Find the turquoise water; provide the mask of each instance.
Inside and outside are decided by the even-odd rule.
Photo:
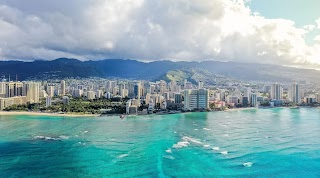
[[[122,120],[117,117],[77,118],[26,116],[0,116],[0,177],[184,177],[188,176],[199,177],[320,177],[320,109],[289,109],[277,108],[275,109],[267,109],[205,113],[190,113],[173,115],[129,117]]]

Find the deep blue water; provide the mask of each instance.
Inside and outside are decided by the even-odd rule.
[[[188,176],[199,177],[320,177],[320,109],[292,109],[276,108],[274,109],[259,109],[225,112],[199,113],[189,113],[185,114],[130,117],[122,120],[118,117],[78,118],[35,116],[0,116],[0,177],[184,177]]]

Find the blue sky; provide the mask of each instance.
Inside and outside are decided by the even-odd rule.
[[[314,24],[315,26],[315,22],[320,16],[320,0],[252,0],[248,4],[252,12],[257,12],[266,17],[267,18],[274,18],[278,19],[278,18],[291,20],[295,22],[295,26],[301,28],[306,25]],[[319,34],[319,30],[315,30],[306,35],[306,42],[309,44],[314,44],[314,37]]]
[[[251,10],[255,12],[255,11],[268,18],[280,18],[287,19],[295,21],[297,26],[299,27],[303,27],[304,25],[313,24],[320,16],[320,1],[318,0],[252,0],[249,4]]]

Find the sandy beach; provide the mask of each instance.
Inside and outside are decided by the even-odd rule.
[[[98,114],[67,114],[53,113],[49,113],[35,112],[19,111],[8,111],[10,112],[4,111],[0,111],[0,116],[3,115],[8,115],[6,116],[15,115],[22,115],[39,116],[51,116],[68,117],[94,117],[101,116]]]
[[[224,110],[227,112],[236,111],[249,110],[259,109],[260,108],[250,107],[248,108],[235,108]]]

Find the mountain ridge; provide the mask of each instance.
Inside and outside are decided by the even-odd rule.
[[[70,77],[75,78],[101,77],[104,78],[125,78],[132,79],[155,80],[170,71],[175,70],[179,70],[188,68],[192,69],[203,70],[207,71],[211,74],[215,74],[239,80],[248,81],[282,82],[283,81],[289,82],[300,81],[320,81],[320,71],[309,69],[304,69],[267,64],[249,63],[210,61],[203,61],[199,62],[195,61],[183,61],[175,62],[166,60],[151,62],[144,62],[128,59],[114,59],[81,61],[77,59],[67,58],[59,58],[51,61],[41,60],[36,60],[31,62],[19,61],[0,61],[0,76],[7,75],[16,76],[17,74],[19,80],[35,79],[66,78]]]

